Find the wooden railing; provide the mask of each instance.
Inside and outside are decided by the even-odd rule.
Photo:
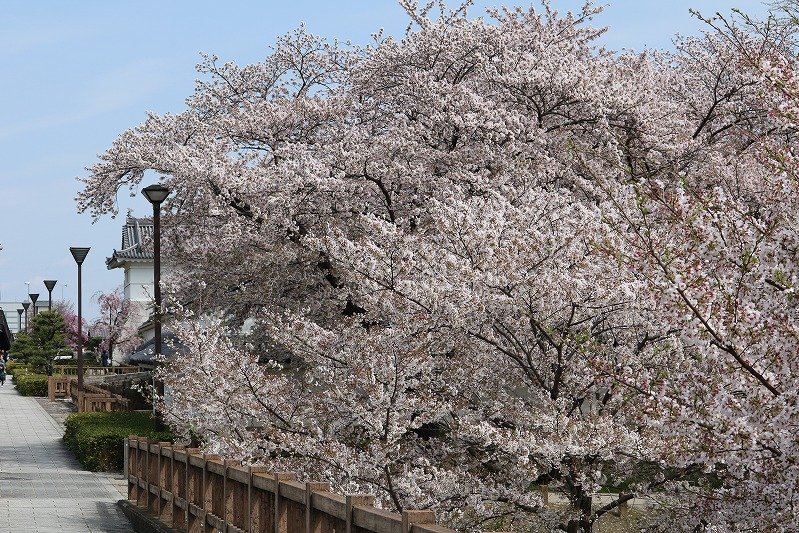
[[[133,373],[140,371],[137,366],[123,365],[118,366],[111,366],[107,367],[99,366],[90,366],[84,367],[84,376],[109,375],[115,375]],[[77,367],[73,365],[53,365],[53,375],[64,375],[77,376]]]
[[[50,400],[71,397],[79,412],[116,411],[130,411],[130,400],[101,388],[84,382],[84,389],[82,395],[78,390],[76,378],[65,375],[54,375],[48,377],[48,396]]]
[[[225,460],[216,455],[203,454],[196,448],[187,448],[166,442],[152,442],[145,438],[130,435],[125,441],[125,473],[128,483],[128,498],[174,528],[190,532],[287,533],[455,533],[450,529],[436,524],[433,510],[405,511],[399,514],[373,507],[374,497],[369,495],[340,495],[331,492],[327,482],[298,482],[292,473],[269,473],[266,467],[242,466],[238,460]]]

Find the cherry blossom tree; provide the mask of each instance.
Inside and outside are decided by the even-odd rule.
[[[693,99],[706,102],[695,106],[697,128],[691,138],[705,141],[704,157],[653,173],[644,165],[627,203],[614,194],[620,231],[630,244],[622,261],[645,278],[657,304],[658,322],[679,333],[676,343],[656,365],[629,366],[619,379],[645,393],[644,412],[673,444],[664,458],[672,464],[698,465],[718,477],[718,487],[689,487],[687,494],[697,492],[695,513],[703,524],[734,530],[795,530],[799,515],[794,499],[797,486],[797,380],[797,310],[793,292],[797,277],[798,184],[793,162],[796,143],[796,69],[795,24],[775,14],[762,24],[740,14],[731,19],[720,16],[706,20],[715,31],[706,39],[683,43],[690,61],[696,63],[702,84],[692,88]]]
[[[100,293],[96,296],[99,308],[99,317],[92,323],[92,331],[96,336],[103,337],[99,346],[100,350],[108,354],[109,361],[113,361],[115,353],[119,359],[123,359],[130,354],[141,341],[138,331],[138,325],[134,320],[139,314],[139,305],[135,302],[125,299],[120,290],[107,293]]]
[[[54,309],[63,317],[66,324],[67,332],[66,342],[73,351],[77,349],[78,331],[78,322],[77,315],[72,304],[67,301],[61,300],[54,303]],[[84,346],[88,339],[88,322],[83,318],[83,323],[81,328]]]
[[[166,419],[179,431],[201,436],[210,449],[331,480],[338,489],[374,492],[389,509],[430,508],[458,528],[521,527],[533,516],[555,531],[591,531],[598,519],[636,496],[656,495],[649,527],[666,531],[779,527],[798,522],[792,498],[796,488],[795,309],[796,192],[794,176],[783,168],[793,142],[789,108],[776,106],[762,62],[745,62],[726,28],[681,43],[679,53],[615,54],[594,44],[602,31],[586,24],[599,11],[588,5],[578,14],[560,14],[548,7],[493,10],[484,18],[470,18],[465,7],[451,11],[403,1],[412,24],[400,41],[377,33],[370,47],[340,46],[299,30],[281,38],[264,62],[242,67],[207,56],[199,68],[203,78],[181,115],[150,115],[144,124],[122,134],[90,170],[77,204],[95,217],[115,212],[115,195],[122,186],[135,190],[152,170],[174,191],[167,206],[165,248],[175,269],[166,287],[185,353],[161,374],[173,392]],[[796,60],[782,42],[752,39],[781,60],[781,73]],[[573,502],[571,506],[544,507],[537,486],[547,485]],[[602,487],[625,487],[600,504],[595,498]]]

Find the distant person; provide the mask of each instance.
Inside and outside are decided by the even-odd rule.
[[[103,350],[101,354],[101,361],[102,367],[108,367],[110,366],[110,362],[107,350]]]
[[[6,376],[6,368],[5,363],[4,361],[0,361],[0,386],[2,386],[5,384]]]

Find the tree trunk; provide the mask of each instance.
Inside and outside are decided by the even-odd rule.
[[[591,521],[592,509],[592,497],[585,494],[580,486],[575,486],[575,493],[577,497],[577,508],[580,513],[580,517],[569,521],[567,527],[567,533],[591,533],[593,529],[593,522]]]

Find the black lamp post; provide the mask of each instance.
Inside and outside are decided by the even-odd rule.
[[[78,329],[77,344],[77,353],[78,357],[77,366],[77,376],[78,394],[82,396],[83,390],[84,365],[82,331],[82,285],[81,270],[82,264],[90,250],[90,247],[70,247],[70,251],[77,265],[77,325]],[[82,398],[79,398],[79,402],[78,409],[81,409]]]
[[[142,190],[143,194],[153,206],[153,217],[154,231],[153,240],[154,262],[153,280],[154,290],[154,343],[155,354],[156,358],[162,354],[162,305],[160,285],[161,266],[160,249],[160,207],[162,203],[170,193],[170,190],[162,185],[157,184],[148,186]],[[159,379],[156,383],[156,392],[162,398],[164,394],[164,383]],[[157,426],[163,426],[163,422],[160,416],[155,418]]]
[[[35,318],[37,309],[36,307],[36,303],[38,299],[39,295],[38,293],[29,293],[29,297],[33,305],[33,318]]]
[[[23,314],[25,310],[23,309],[17,309],[18,317],[18,329],[17,331],[18,333],[22,331],[22,314]]]
[[[43,282],[48,291],[48,310],[52,310],[52,292],[58,280],[44,280]]]
[[[27,334],[28,330],[28,316],[27,311],[30,305],[30,302],[23,302],[22,305],[24,310],[25,318],[25,331]]]

